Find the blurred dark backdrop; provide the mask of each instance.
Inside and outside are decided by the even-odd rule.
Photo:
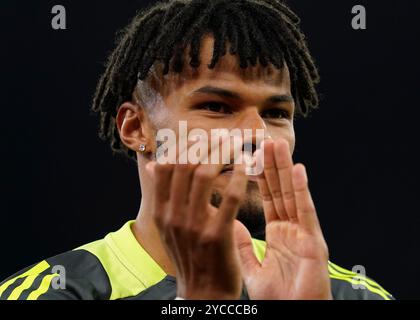
[[[308,165],[312,190],[333,262],[351,269],[356,263],[365,266],[367,273],[400,299],[420,298],[416,273],[420,268],[419,246],[418,164],[416,160],[419,96],[419,2],[407,0],[360,1],[356,0],[327,1],[291,0],[290,5],[299,13],[311,49],[320,67],[323,82],[319,87],[322,98],[321,108],[308,119],[297,121],[297,146],[295,159]],[[108,146],[97,138],[97,119],[90,114],[91,98],[105,59],[112,48],[116,31],[128,23],[136,11],[151,1],[120,0],[116,1],[38,1],[6,0],[0,3],[1,42],[0,59],[1,143],[0,280],[26,266],[48,257],[102,237],[108,232],[118,229],[126,220],[135,218],[140,200],[139,186],[135,165],[121,158],[113,157]],[[367,30],[357,32],[351,28],[351,8],[358,4],[366,5],[367,13]],[[67,30],[54,31],[51,27],[51,8],[58,3],[67,8]]]

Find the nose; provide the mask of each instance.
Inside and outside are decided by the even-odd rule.
[[[255,143],[251,142],[244,142],[242,148],[242,152],[247,152],[253,154],[254,154],[254,153],[257,149],[257,145]]]
[[[256,108],[251,108],[253,109],[247,111],[242,117],[240,127],[243,133],[243,141],[242,152],[248,152],[252,154],[259,148],[262,141],[270,137],[270,135],[268,131],[265,123],[263,119]]]

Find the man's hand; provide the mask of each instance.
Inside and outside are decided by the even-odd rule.
[[[152,162],[147,165],[147,170],[153,175],[154,187],[154,218],[167,251],[176,267],[177,289],[177,296],[187,299],[239,299],[242,288],[242,280],[240,272],[240,262],[239,255],[234,242],[234,223],[241,200],[245,193],[247,182],[244,167],[236,166],[230,181],[223,194],[223,201],[218,209],[210,205],[211,189],[213,182],[221,172],[223,165],[163,165]]]
[[[266,254],[261,264],[257,259],[252,249],[251,237],[248,231],[238,220],[235,226],[235,235],[242,262],[242,271],[250,299],[332,299],[328,269],[328,249],[321,230],[313,202],[308,187],[307,175],[304,166],[300,164],[294,166],[292,160],[287,141],[280,139],[274,142],[270,140],[264,142],[264,172],[258,179],[258,183],[263,200],[266,223]],[[257,161],[261,161],[261,151],[257,151]]]

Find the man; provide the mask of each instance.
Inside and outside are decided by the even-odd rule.
[[[97,89],[92,109],[100,114],[100,136],[111,143],[112,149],[137,161],[142,193],[141,205],[137,218],[103,239],[40,262],[4,280],[0,285],[0,299],[175,299],[389,299],[394,298],[374,281],[357,275],[328,261],[328,251],[310,194],[305,167],[292,161],[295,139],[293,120],[296,114],[306,114],[319,103],[314,87],[320,78],[298,25],[300,19],[280,0],[180,0],[159,3],[138,14],[124,31],[117,47],[111,55]],[[243,156],[250,145],[254,162],[263,164],[263,172],[254,178],[246,176],[244,166],[235,162],[226,163],[164,164],[159,161],[159,131],[163,129],[174,132],[178,142],[181,138],[180,125],[185,120],[190,131],[198,129],[208,134],[215,128],[252,130],[253,134],[242,141]],[[260,150],[256,130],[265,130],[265,140]],[[187,150],[176,148],[176,161]],[[211,153],[215,148],[206,145]]]

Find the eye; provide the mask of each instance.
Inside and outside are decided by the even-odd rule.
[[[276,108],[272,108],[274,109],[269,109],[262,112],[261,116],[264,118],[273,119],[277,120],[280,119],[290,119],[290,112],[286,111],[287,110]]]
[[[197,106],[197,109],[201,110],[205,110],[216,113],[232,113],[232,112],[229,106],[223,103],[217,102],[205,102],[207,103],[203,103]]]

